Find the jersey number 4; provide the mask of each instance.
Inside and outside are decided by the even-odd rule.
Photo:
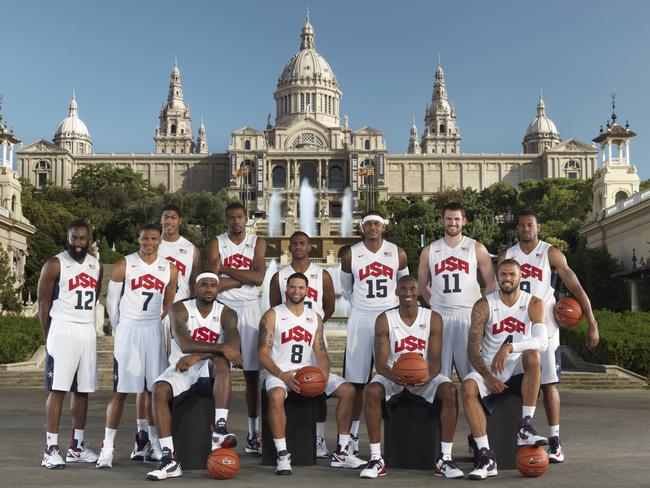
[[[386,298],[388,294],[387,279],[383,278],[384,279],[369,280],[367,281],[368,287],[367,299],[382,298]]]
[[[75,310],[91,310],[93,309],[92,305],[94,301],[94,291],[87,291],[77,290],[76,293],[77,298],[77,302],[75,306]],[[84,294],[86,299],[84,303]]]
[[[447,294],[448,293],[457,293],[461,292],[459,285],[460,277],[458,273],[451,274],[443,274],[442,276],[444,283],[443,293]],[[453,288],[450,287],[453,286]]]

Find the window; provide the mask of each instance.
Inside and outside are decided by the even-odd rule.
[[[628,194],[625,191],[621,190],[615,194],[615,203],[618,203],[627,199],[628,198]]]
[[[342,216],[342,204],[337,202],[334,202],[330,203],[330,217],[335,218],[341,218]]]
[[[176,135],[177,129],[176,125],[174,124],[172,124],[171,127],[171,133],[172,135]]]
[[[344,188],[344,178],[343,169],[339,166],[332,166],[329,170],[329,189],[342,191]]]
[[[251,149],[251,145],[250,140],[245,140],[244,145],[244,150],[249,150]]]
[[[38,173],[37,176],[37,186],[40,187],[44,187],[46,184],[48,175],[45,173]]]
[[[300,182],[301,184],[306,180],[312,188],[318,188],[317,173],[316,168],[314,164],[308,163],[302,163],[300,167]]]
[[[272,188],[286,188],[286,169],[282,166],[279,165],[274,167],[272,171]]]
[[[12,213],[15,213],[16,209],[16,197],[17,196],[13,195],[11,201],[11,209]]]
[[[370,141],[368,140],[366,140],[364,144],[365,151],[366,150],[370,150]]]
[[[565,163],[564,168],[566,178],[575,179],[579,179],[581,167],[580,162],[574,160],[570,160]]]
[[[444,124],[441,124],[439,130],[440,134],[443,135],[445,134],[445,128]]]
[[[305,96],[302,92],[300,95],[300,112],[304,112],[305,110]]]
[[[316,134],[308,132],[304,132],[299,135],[293,140],[292,145],[295,149],[308,148],[315,148],[324,147],[324,143]]]

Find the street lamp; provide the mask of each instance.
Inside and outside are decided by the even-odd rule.
[[[374,173],[375,169],[373,160],[372,160],[370,154],[369,157],[365,162],[364,167],[359,170],[359,176],[365,176],[366,208],[367,211],[374,211]]]
[[[241,177],[241,186],[240,195],[243,197],[246,216],[248,216],[248,177],[249,172],[250,174],[252,163],[248,160],[244,160],[241,164],[239,169],[236,170],[233,174],[234,177]]]

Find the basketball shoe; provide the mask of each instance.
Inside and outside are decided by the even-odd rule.
[[[517,435],[517,445],[520,446],[530,445],[535,446],[545,446],[548,442],[546,438],[537,434],[532,425],[532,420],[530,416],[527,416],[519,421]]]
[[[379,476],[386,476],[387,472],[384,460],[381,458],[376,458],[370,460],[367,465],[360,473],[360,478],[376,478]]]
[[[468,478],[476,480],[480,479],[484,479],[488,477],[495,476],[498,474],[494,451],[482,447],[477,454],[477,459],[475,462],[475,466],[473,471],[469,473]]]
[[[245,452],[251,454],[255,454],[262,455],[262,445],[261,438],[259,432],[255,432],[252,438],[247,436],[247,440],[245,448]]]
[[[276,475],[292,475],[291,462],[291,455],[285,450],[278,453],[276,471]]]
[[[114,447],[104,447],[104,445],[101,449],[96,465],[97,468],[112,468],[112,464],[114,451]]]
[[[561,443],[559,436],[553,436],[548,438],[549,447],[548,454],[549,462],[554,463],[560,463],[564,462],[564,455]]]
[[[156,463],[161,461],[163,453],[159,442],[154,443],[150,443],[148,447],[145,452],[144,461],[150,463]]]
[[[325,438],[321,436],[317,436],[316,439],[316,454],[317,458],[326,458],[330,455],[329,454],[326,443]]]
[[[134,448],[130,456],[130,460],[140,461],[144,461],[146,452],[150,447],[149,437],[147,431],[141,430],[135,434],[135,441]]]
[[[348,448],[349,452],[350,452],[356,456],[359,454],[359,439],[358,435],[356,435],[350,434],[350,447]]]
[[[224,418],[217,420],[216,427],[214,424],[212,427],[212,450],[220,448],[234,448],[237,444],[237,439],[235,434],[228,433],[226,426],[226,422]]]
[[[59,452],[59,445],[52,445],[44,450],[42,461],[41,465],[49,469],[60,469],[65,468],[66,463],[61,456]]]
[[[98,460],[98,456],[95,452],[88,448],[84,446],[83,442],[79,445],[77,444],[77,440],[73,440],[73,444],[67,451],[66,458],[66,462],[73,463],[77,462],[92,463],[96,462]]]
[[[346,468],[355,469],[365,464],[367,463],[361,459],[350,453],[345,449],[341,449],[339,447],[332,453],[330,466],[333,467]],[[348,447],[349,450],[349,444]]]
[[[459,478],[463,478],[464,474],[463,472],[452,459],[445,460],[441,456],[437,462],[434,468],[434,475],[450,479]]]
[[[162,448],[162,456],[159,465],[157,469],[147,473],[146,478],[150,480],[163,480],[169,478],[180,477],[182,474],[181,466],[176,459],[176,455],[168,448]]]

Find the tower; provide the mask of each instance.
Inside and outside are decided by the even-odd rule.
[[[418,139],[417,128],[414,117],[410,132],[409,139],[409,143],[407,153],[410,154],[421,154],[421,148]]]
[[[522,143],[525,154],[539,154],[551,147],[558,145],[560,142],[560,135],[554,123],[546,114],[546,110],[544,100],[540,91],[540,97],[537,106],[537,114],[535,118],[529,125]]]
[[[431,104],[427,108],[424,119],[425,125],[425,130],[421,144],[422,153],[445,154],[459,154],[461,141],[460,130],[456,125],[456,116],[454,107],[449,105],[444,71],[440,63],[440,58],[435,73],[434,86]]]
[[[208,146],[207,142],[206,129],[204,124],[203,117],[201,117],[201,123],[198,130],[198,135],[195,146],[195,152],[198,154],[208,154]]]
[[[164,153],[187,154],[192,153],[194,149],[194,144],[191,127],[190,111],[184,102],[182,88],[180,71],[176,62],[171,73],[171,78],[167,100],[167,104],[162,107],[159,118],[160,124],[156,131],[154,139],[156,149],[156,153]]]
[[[0,164],[0,168],[5,168],[12,169],[13,163],[14,145],[21,142],[13,133],[13,131],[4,123],[2,113],[2,97],[0,94],[0,144],[2,148]]]
[[[78,107],[74,90],[73,91],[72,98],[69,108],[69,115],[59,124],[52,141],[57,145],[67,150],[74,155],[90,154],[92,150],[92,141],[85,123],[78,117]]]

